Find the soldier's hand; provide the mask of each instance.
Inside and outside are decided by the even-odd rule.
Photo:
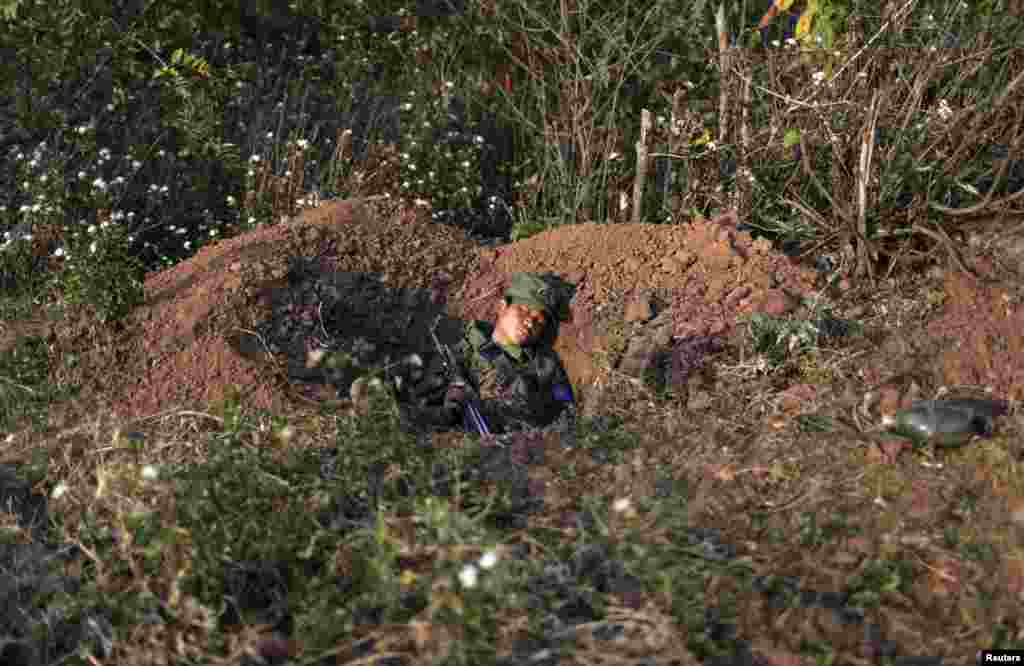
[[[468,388],[465,382],[455,379],[450,384],[445,394],[444,405],[461,405],[465,403],[469,396]]]

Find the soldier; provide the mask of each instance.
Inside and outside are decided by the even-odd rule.
[[[476,382],[481,402],[479,409],[491,433],[499,434],[560,426],[564,428],[574,423],[576,409],[573,390],[567,374],[552,346],[557,336],[559,322],[569,320],[569,303],[576,288],[553,273],[514,273],[500,305],[495,323],[472,321],[465,325],[463,338],[452,350],[471,380]],[[412,396],[400,397],[400,412],[406,424],[418,428],[442,429],[451,428],[462,422],[470,391],[461,378],[438,377],[426,377]]]

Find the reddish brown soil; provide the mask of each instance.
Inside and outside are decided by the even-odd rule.
[[[777,314],[797,308],[799,296],[814,295],[816,273],[773,251],[767,241],[753,241],[746,232],[737,232],[731,216],[676,225],[571,225],[494,249],[480,248],[459,230],[430,223],[424,212],[381,202],[337,201],[306,211],[290,223],[267,227],[204,247],[196,256],[168,270],[148,276],[145,285],[147,303],[132,314],[120,339],[116,368],[105,355],[103,373],[115,413],[125,417],[141,417],[176,408],[214,406],[237,392],[253,407],[279,408],[292,401],[290,388],[272,363],[259,363],[241,356],[229,342],[232,335],[264,319],[267,291],[284,286],[289,256],[316,256],[329,241],[338,244],[332,269],[377,274],[390,286],[432,292],[434,302],[446,300],[449,314],[462,318],[490,319],[512,271],[556,271],[578,284],[570,323],[563,325],[556,347],[582,397],[604,371],[600,354],[617,322],[649,319],[661,311],[670,316],[674,338],[696,333],[730,333],[741,314],[760,308]],[[862,376],[869,385],[882,383],[895,372],[893,354],[928,351],[935,360],[934,383],[988,385],[1003,396],[1020,399],[1024,377],[1024,350],[1019,289],[974,281],[969,277],[949,272],[943,284],[945,309],[921,332],[921,322],[913,322],[913,344],[902,349],[897,333],[875,358],[865,357]]]

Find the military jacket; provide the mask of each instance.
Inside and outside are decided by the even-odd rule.
[[[492,339],[494,325],[487,322],[471,321],[466,324],[463,337],[453,350],[477,388],[481,399],[480,410],[491,432],[496,434],[557,426],[564,427],[575,422],[575,399],[569,378],[557,354],[546,344],[524,346],[496,344]],[[461,409],[436,404],[448,384],[434,377],[432,382],[441,390],[433,391],[433,407],[428,400],[415,400],[406,407],[405,416],[418,424],[449,428],[462,425],[464,415]]]

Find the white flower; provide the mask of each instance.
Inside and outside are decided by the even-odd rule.
[[[475,144],[476,142],[479,146],[480,145],[484,143],[484,138],[480,135],[475,135],[474,138]]]
[[[300,150],[304,150],[309,146],[309,142],[308,141],[304,139],[299,139],[301,140],[298,140],[297,144]]]
[[[155,465],[149,464],[143,467],[141,471],[141,475],[143,479],[150,480],[156,480],[159,476],[159,470]]]
[[[417,168],[415,164],[409,164],[408,166],[409,170],[414,171],[416,171]]]
[[[90,244],[90,254],[94,254],[96,251],[97,247],[97,243],[95,241]]]
[[[796,40],[795,39],[791,37],[786,39],[785,42],[787,46],[796,46],[797,44]]]
[[[268,131],[265,138],[272,139],[274,138],[273,132],[269,131]],[[279,104],[280,106],[280,101]]]
[[[138,161],[136,160],[132,162],[132,167],[137,170],[137,169],[141,168],[142,164]]]
[[[166,194],[169,190],[169,187],[165,185],[160,187],[160,193]]]
[[[35,168],[38,164],[37,160],[33,159],[28,163],[29,168]]]
[[[228,197],[227,195],[226,201],[229,206],[234,206],[236,202],[236,200],[233,196],[229,195]]]
[[[185,249],[190,249],[191,243],[190,241],[186,241],[183,245]]]
[[[467,160],[466,160],[461,163],[462,168],[463,167],[468,169],[470,166],[470,162]]]
[[[450,81],[446,81],[445,83],[445,87],[450,89],[450,88],[454,87],[454,83]]]
[[[99,154],[100,158],[105,160],[110,158],[110,151],[109,149],[104,147],[100,149]]]
[[[120,176],[119,176],[114,179],[115,184],[123,184],[125,181],[124,177]]]
[[[91,234],[95,232],[96,228],[96,226],[94,225],[89,225],[88,229],[87,227],[87,232]]]
[[[613,510],[618,513],[622,513],[630,509],[631,505],[631,502],[629,498],[618,498],[613,504]]]
[[[771,42],[772,46],[776,47],[780,47],[781,46],[781,42],[778,40],[772,40]]]
[[[92,182],[93,187],[102,191],[105,191],[107,185],[105,181],[102,180],[102,178],[97,178]]]
[[[250,224],[254,224],[256,223],[256,219],[254,216],[250,216],[248,219],[248,223]]]
[[[113,112],[115,109],[114,105],[112,104],[108,104],[106,108],[108,112]]]
[[[80,180],[84,180],[87,176],[87,175],[84,171],[80,171],[77,175]]]
[[[79,126],[77,129],[77,133],[81,135],[83,135],[88,132],[88,126],[82,125],[84,126]]]
[[[51,499],[56,500],[64,495],[68,489],[66,484],[62,481],[56,485],[51,493]]]
[[[821,83],[823,79],[824,79],[826,75],[823,71],[818,71],[812,74],[812,79],[816,85]]]
[[[261,158],[261,156],[257,154],[255,154],[250,157],[250,162],[252,163],[256,163],[260,162]]]
[[[402,110],[406,111],[410,111],[413,107],[412,103],[407,102],[401,105]]]
[[[478,562],[479,566],[483,569],[488,570],[494,567],[498,560],[497,553],[493,550],[487,550],[481,557]]]
[[[164,149],[160,149],[157,154],[158,154],[159,157],[163,157],[166,155],[166,151]]]
[[[59,257],[64,256],[65,253],[63,248],[57,248],[55,251],[53,256]]]
[[[466,565],[460,572],[458,576],[463,587],[471,589],[476,586],[478,578],[478,570],[476,566],[472,565]]]
[[[607,156],[609,160],[614,160],[619,159],[623,156],[619,153],[617,152],[613,152]]]

